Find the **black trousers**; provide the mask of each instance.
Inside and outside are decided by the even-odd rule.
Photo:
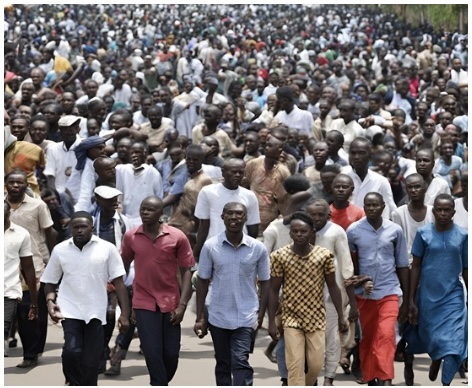
[[[33,359],[44,352],[47,334],[48,320],[48,314],[45,294],[44,291],[44,283],[41,283],[38,293],[38,315],[37,319],[32,321],[28,320],[28,315],[31,303],[31,298],[30,291],[23,291],[23,297],[18,310],[18,332],[22,343],[24,359]]]
[[[6,342],[11,335],[13,331],[13,326],[15,325],[16,321],[18,303],[18,299],[11,299],[4,296],[4,339]]]
[[[101,355],[103,348],[104,338],[102,323],[99,319],[92,319],[87,325],[84,320],[70,319],[64,319],[62,323],[64,334],[64,343],[62,355],[62,363],[64,375],[68,384],[74,386],[96,386],[98,379],[98,373]]]
[[[138,332],[146,363],[150,376],[150,384],[153,386],[166,386],[172,379],[177,369],[180,348],[181,330],[180,325],[172,325],[170,322],[170,313],[162,313],[156,305],[157,310],[155,312],[141,309],[135,309]]]

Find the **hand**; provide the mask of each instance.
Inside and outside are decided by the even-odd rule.
[[[33,305],[30,305],[30,308],[28,314],[28,320],[36,320],[36,319],[38,316],[38,307]]]
[[[201,339],[205,337],[207,334],[208,333],[207,328],[207,324],[205,319],[202,319],[198,321],[197,320],[194,326],[194,331],[197,336]]]
[[[132,309],[131,314],[129,319],[130,323],[135,325],[136,323],[136,314],[134,309]]]
[[[346,280],[344,282],[345,287],[348,287],[352,285],[354,288],[358,287],[362,285],[367,281],[372,280],[371,277],[370,277],[366,275],[355,275]]]
[[[269,334],[274,341],[276,341],[279,339],[281,335],[278,329],[277,328],[274,320],[273,320],[269,322],[269,326],[268,330]]]
[[[374,286],[372,281],[370,280],[368,280],[363,286],[364,290],[364,294],[368,296],[369,295],[373,292]]]
[[[58,323],[63,317],[59,306],[53,302],[49,300],[48,305],[48,312],[50,316],[54,323]]]
[[[347,321],[342,318],[338,318],[338,328],[340,333],[347,333],[349,329],[349,326]]]
[[[407,321],[409,316],[409,313],[408,302],[404,300],[399,310],[398,321],[401,323],[403,323]]]
[[[359,312],[357,308],[358,307],[355,307],[351,306],[349,311],[348,320],[349,322],[353,322],[357,321],[357,320],[359,316]]]
[[[182,304],[179,304],[175,310],[170,313],[170,321],[172,325],[178,325],[182,322],[185,311],[186,310],[186,306]]]
[[[126,333],[128,331],[130,323],[128,317],[127,317],[122,314],[121,314],[118,320],[118,324],[119,332],[122,334]]]
[[[418,323],[417,319],[418,313],[418,309],[415,303],[410,303],[409,308],[408,318],[409,322],[413,325],[417,325]]]

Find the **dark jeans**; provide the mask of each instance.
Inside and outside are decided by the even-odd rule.
[[[135,309],[138,332],[147,367],[150,375],[150,384],[154,386],[166,386],[172,379],[177,369],[180,347],[181,333],[181,329],[180,325],[172,325],[170,322],[170,313],[162,313],[157,305],[155,312],[141,309]]]
[[[13,327],[16,321],[16,317],[18,304],[18,299],[11,299],[4,297],[4,338],[5,342],[11,335],[13,331]]]
[[[209,325],[209,327],[215,351],[216,366],[215,368],[216,384],[219,386],[253,386],[253,369],[249,363],[249,356],[254,335],[254,329],[250,328],[239,328],[234,330],[224,329]]]
[[[107,304],[107,308],[106,323],[103,328],[104,330],[104,347],[102,353],[101,359],[102,365],[106,366],[106,362],[110,357],[110,352],[109,343],[113,334],[116,324],[116,304],[117,306],[116,297],[116,292],[107,292],[108,301]]]
[[[136,325],[130,322],[129,328],[126,333],[119,333],[116,338],[116,344],[120,346],[122,348],[128,350],[128,349],[133,338]],[[130,286],[131,287],[127,287],[130,306],[131,309],[132,307],[132,287]]]
[[[46,299],[44,291],[44,283],[41,283],[38,293],[38,315],[37,319],[32,321],[28,320],[28,315],[31,303],[31,296],[29,291],[23,291],[23,297],[18,310],[18,331],[23,347],[23,359],[34,359],[44,352],[47,334],[48,318]]]
[[[64,319],[62,323],[64,334],[64,343],[62,357],[63,372],[68,384],[74,386],[96,386],[98,379],[98,373],[101,355],[103,348],[103,329],[102,322],[97,319],[92,319],[87,325],[84,320],[70,319]]]

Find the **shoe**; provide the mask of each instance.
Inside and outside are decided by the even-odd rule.
[[[281,378],[282,383],[281,386],[288,386],[288,379],[286,378]]]
[[[361,385],[366,384],[367,384],[367,381],[364,381],[362,377],[363,376],[360,376],[356,378],[356,383]]]
[[[16,365],[16,367],[21,368],[26,368],[33,367],[37,366],[38,362],[37,356],[36,358],[32,359],[23,359],[23,360],[20,364]]]
[[[339,364],[343,370],[344,374],[348,375],[351,373],[350,368],[350,362],[348,358],[342,358],[339,363]]]
[[[113,365],[111,365],[109,369],[104,372],[105,375],[110,376],[116,376],[121,374],[121,362],[120,362]]]
[[[429,376],[430,381],[435,381],[437,378],[442,360],[440,359],[441,360],[432,361],[429,369],[429,373],[428,378]]]
[[[411,363],[405,363],[404,366],[404,372],[405,384],[408,386],[413,386],[414,384],[414,379],[413,364]]]
[[[11,339],[9,339],[9,348],[16,348],[17,346],[17,339],[15,338]]]

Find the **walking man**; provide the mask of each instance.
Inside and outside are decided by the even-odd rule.
[[[207,333],[207,323],[210,330],[215,350],[216,365],[215,372],[217,385],[253,386],[253,369],[248,362],[255,338],[255,328],[261,327],[266,308],[269,282],[269,256],[263,243],[242,232],[247,218],[247,207],[240,203],[230,202],[225,205],[221,216],[224,222],[225,230],[207,241],[203,246],[200,256],[197,286],[197,316],[194,331],[202,339]],[[212,279],[212,296],[208,308],[208,322],[204,315],[204,307],[210,279]],[[261,295],[260,304],[256,287],[256,279],[259,280]]]

